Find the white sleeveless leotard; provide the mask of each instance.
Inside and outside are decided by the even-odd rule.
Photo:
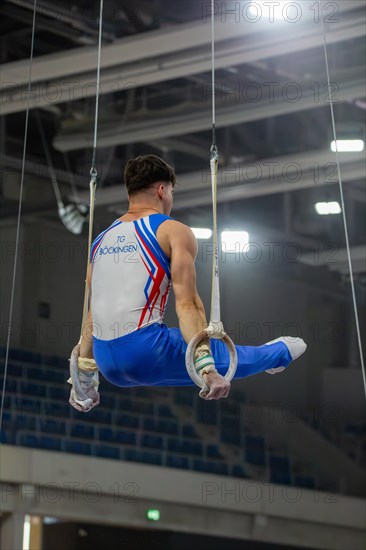
[[[91,249],[92,274],[91,283],[91,306],[93,321],[93,337],[102,340],[113,340],[154,323],[162,323],[171,286],[170,261],[160,246],[156,238],[156,232],[161,223],[171,218],[162,214],[154,214],[131,222],[117,220],[94,240]]]

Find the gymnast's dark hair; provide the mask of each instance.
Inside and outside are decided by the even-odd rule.
[[[176,182],[176,176],[173,168],[166,163],[163,159],[157,156],[151,154],[149,155],[139,156],[128,161],[125,167],[124,174],[124,179],[128,194],[131,195],[159,181],[170,183],[174,186]]]

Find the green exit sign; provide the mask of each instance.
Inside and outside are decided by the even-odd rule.
[[[156,509],[151,509],[147,510],[147,519],[151,521],[159,521],[160,519],[160,511]]]

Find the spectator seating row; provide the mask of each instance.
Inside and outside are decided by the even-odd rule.
[[[197,471],[222,475],[232,475],[236,477],[247,477],[244,469],[241,464],[237,464],[229,465],[222,461],[217,461],[190,456],[182,456],[179,454],[174,454],[174,449],[169,449],[173,452],[165,452],[160,450],[156,450],[150,446],[151,441],[146,441],[148,449],[128,447],[133,441],[127,441],[126,445],[119,445],[111,443],[126,443],[123,439],[111,441],[107,438],[105,443],[81,441],[77,438],[73,439],[61,438],[43,434],[37,434],[32,431],[21,430],[17,432],[15,440],[9,440],[5,430],[1,435],[1,440],[3,443],[14,444],[27,447],[44,449],[50,451],[60,451],[64,452],[88,455],[106,458],[119,459],[156,465],[163,465],[169,467],[189,469]]]
[[[196,388],[178,388],[171,390],[160,388],[117,388],[102,379],[101,406],[84,415],[73,410],[68,403],[69,387],[67,383],[67,360],[22,350],[10,350],[3,422],[2,441],[11,444],[118,459],[134,461],[239,477],[248,477],[247,465],[259,466],[267,470],[267,478],[275,483],[290,484],[294,482],[309,487],[315,484],[314,478],[303,474],[292,477],[289,457],[271,454],[264,436],[247,433],[240,420],[240,403],[234,401],[208,402],[198,399]],[[203,441],[196,429],[195,423],[209,427],[217,431],[218,438],[215,443]],[[222,443],[239,449],[238,458],[229,464],[225,461],[221,449]],[[175,406],[188,410],[189,414],[176,415]],[[0,356],[4,354],[0,347]]]

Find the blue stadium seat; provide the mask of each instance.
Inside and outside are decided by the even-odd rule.
[[[44,385],[33,383],[22,382],[21,385],[20,390],[22,394],[29,395],[36,397],[45,397],[46,393],[46,389]]]
[[[17,393],[17,380],[9,377],[10,376],[7,376],[6,383],[5,391],[11,393]],[[1,377],[0,380],[0,386],[2,389],[3,385],[3,377]]]
[[[148,402],[142,401],[132,401],[130,410],[133,412],[142,414],[151,415],[154,413],[154,408],[153,404]]]
[[[289,458],[286,456],[270,455],[269,460],[269,464],[270,468],[277,470],[288,471],[290,470],[290,465]]]
[[[186,440],[172,439],[171,437],[168,441],[168,450],[173,451],[178,453],[198,455],[202,455],[202,444],[198,442]]]
[[[209,463],[210,465],[210,472],[211,472],[218,475],[228,475],[228,465],[225,463]]]
[[[192,407],[196,398],[196,395],[192,388],[176,388],[175,395],[175,403],[181,405],[188,406]]]
[[[91,455],[91,445],[87,443],[83,443],[78,441],[65,441],[64,444],[64,451],[78,454],[82,454]]]
[[[131,445],[136,445],[136,434],[133,432],[127,432],[119,430],[116,433],[116,441],[120,443]]]
[[[125,460],[129,461],[140,462],[157,465],[162,465],[162,458],[160,453],[155,453],[144,451],[140,451],[133,449],[126,449],[124,455],[125,453]]]
[[[239,430],[234,426],[233,427],[229,427],[221,430],[220,437],[220,442],[232,445],[240,446],[241,442],[241,435]]]
[[[296,475],[294,481],[296,486],[304,488],[313,489],[315,488],[315,478],[309,475]]]
[[[51,450],[60,451],[61,449],[61,440],[47,436],[41,436],[38,443],[39,447],[44,449]]]
[[[271,469],[270,476],[270,482],[276,484],[287,485],[291,485],[291,477],[290,473],[288,473],[280,471],[272,471]]]
[[[17,415],[15,419],[15,425],[16,429],[29,430],[35,430],[36,428],[36,417],[28,415],[24,415],[20,414],[22,415]]]
[[[6,428],[10,427],[14,422],[15,418],[14,412],[5,411],[5,409],[3,413],[2,425]]]
[[[49,367],[64,368],[66,371],[68,368],[68,360],[63,357],[53,356],[47,355],[43,355],[39,364],[45,365]]]
[[[219,446],[214,444],[208,444],[206,447],[206,453],[208,457],[213,458],[221,458],[221,455],[219,450]]]
[[[103,410],[102,408],[94,408],[85,415],[83,417],[83,421],[87,421],[93,423],[107,424],[110,425],[112,424],[112,412],[107,410]]]
[[[99,428],[99,439],[102,441],[108,441],[113,442],[116,440],[115,431],[110,428]]]
[[[36,435],[35,434],[19,433],[17,439],[17,443],[22,446],[37,448],[39,447],[39,441]]]
[[[162,465],[162,457],[160,453],[155,453],[144,451],[143,451],[141,455],[141,462],[143,462],[149,464],[158,465]]]
[[[105,393],[112,394],[116,396],[121,397],[121,388],[118,388],[107,380],[100,374],[100,377],[103,383],[103,394]],[[123,396],[127,397],[126,396],[126,391],[125,393],[126,388],[124,388],[123,391]]]
[[[108,446],[102,445],[97,445],[95,448],[95,452],[96,456],[106,458],[115,459],[119,459],[120,457],[120,449],[117,447]]]
[[[131,411],[132,404],[132,400],[128,398],[124,397],[125,398],[119,398],[118,401],[117,408],[121,410]]]
[[[3,428],[0,432],[0,443],[5,444],[10,444],[10,445],[15,443],[14,438],[11,434],[11,432],[6,430]]]
[[[140,420],[141,419],[137,416],[133,416],[125,413],[122,413],[117,416],[117,424],[125,427],[129,427],[137,429],[139,428]]]
[[[196,459],[194,460],[193,461],[193,470],[201,472],[204,472],[205,470],[205,464],[204,460],[200,459]]]
[[[94,437],[94,426],[90,426],[81,424],[75,424],[71,426],[71,430],[70,433],[72,437],[78,438],[89,439],[93,439]]]
[[[63,421],[45,419],[41,419],[40,426],[40,428],[41,432],[54,434],[61,435],[65,435],[66,431],[66,423]]]
[[[225,400],[221,402],[220,401],[221,416],[224,416],[231,415],[239,418],[241,413],[241,404],[235,401],[229,400]]]
[[[231,475],[235,477],[245,478],[248,477],[242,465],[239,465],[237,464],[232,466],[232,470]]]
[[[28,367],[26,370],[28,380],[29,379],[31,379],[44,381],[48,381],[49,379],[47,371],[44,370],[44,368],[34,367]]]
[[[20,365],[16,365],[16,364],[9,361],[8,364],[8,376],[18,377],[22,377],[23,375],[23,367]]]
[[[67,403],[50,402],[46,402],[44,406],[45,412],[46,415],[49,416],[61,418],[67,418],[69,417],[71,408],[69,404]]]
[[[224,463],[216,463],[208,461],[197,460],[193,460],[193,468],[194,470],[204,472],[211,473],[219,475],[227,475],[228,473],[228,466]]]
[[[217,425],[218,421],[218,405],[216,401],[205,401],[200,398],[197,402],[197,421],[204,424],[211,425]]]
[[[36,399],[26,398],[22,397],[16,399],[16,407],[19,412],[30,412],[34,414],[40,414],[41,412],[41,401]]]
[[[165,420],[161,420],[157,421],[151,418],[143,418],[143,430],[157,432],[166,434],[175,435],[178,433],[178,425],[176,421]]]
[[[291,485],[290,463],[288,457],[272,455],[271,454],[269,458],[270,476],[270,481],[273,483],[277,483],[287,485]]]
[[[135,449],[126,449],[124,453],[125,460],[130,461],[137,462],[141,462],[141,451],[139,451]]]
[[[152,432],[160,431],[156,429],[157,423],[153,418],[143,418],[143,429],[147,431],[154,431]]]
[[[171,420],[159,420],[157,423],[157,429],[159,432],[168,434],[175,435],[178,433],[178,423],[175,421]]]
[[[234,417],[224,416],[221,418],[220,429],[220,440],[224,443],[235,445],[241,445],[241,434],[240,417]]]
[[[19,361],[22,361],[28,363],[40,364],[41,362],[41,355],[40,353],[23,350],[17,349],[11,349],[9,352],[9,358]]]
[[[63,401],[68,401],[70,392],[70,386],[68,387],[67,388],[66,383],[64,387],[54,386],[49,386],[48,389],[48,397],[51,399],[57,399]]]
[[[47,372],[47,380],[50,382],[62,384],[66,384],[69,374],[67,370],[65,368],[65,371],[60,371],[50,368]]]
[[[262,466],[266,466],[266,452],[265,441],[262,436],[246,435],[245,438],[245,460],[250,464]]]
[[[238,416],[222,416],[220,422],[221,427],[222,429],[226,429],[231,427],[235,427],[239,432],[241,426],[240,425],[240,417]]]
[[[136,444],[136,434],[133,432],[127,432],[119,430],[118,431],[108,428],[99,428],[99,437],[101,441],[118,442],[123,444],[134,445]]]
[[[134,390],[134,394],[136,398],[151,398],[152,396],[152,392],[146,387],[135,387]]]
[[[182,430],[182,434],[184,437],[193,438],[197,438],[199,437],[193,425],[189,424],[184,424]]]
[[[163,449],[163,439],[161,436],[157,436],[146,434],[142,434],[140,444],[142,447],[146,447],[154,449]]]
[[[186,457],[177,456],[173,455],[168,455],[166,461],[166,466],[169,467],[184,469],[189,469],[190,465],[189,463],[189,459]]]
[[[12,407],[12,397],[8,396],[10,395],[5,395],[4,400],[4,410],[13,408]],[[19,404],[19,399],[17,399],[17,407]]]
[[[159,405],[158,408],[158,415],[163,417],[170,418],[175,418],[175,417],[171,409],[168,405]]]
[[[116,400],[115,396],[111,395],[102,395],[101,398],[101,403],[103,407],[110,409],[114,409],[116,404]]]

